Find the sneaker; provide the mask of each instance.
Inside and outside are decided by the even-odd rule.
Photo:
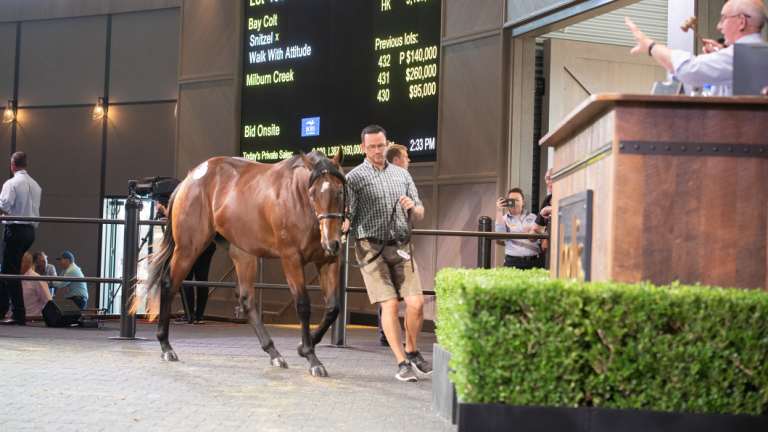
[[[415,369],[420,373],[426,375],[431,375],[433,369],[430,363],[423,358],[419,351],[411,353],[406,352],[406,357],[413,367]]]
[[[418,378],[413,371],[411,365],[408,361],[404,361],[399,364],[398,367],[399,368],[397,373],[395,376],[399,381],[408,382],[417,382]]]

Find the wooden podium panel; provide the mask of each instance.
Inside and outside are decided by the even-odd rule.
[[[604,94],[591,97],[540,143],[555,148],[553,172],[552,275],[630,282],[646,280],[659,284],[675,281],[745,288],[767,288],[768,282],[768,97],[734,97],[730,98]],[[576,221],[579,227],[591,222],[591,245],[587,251],[582,243],[570,241],[572,235],[561,233],[563,226],[573,232],[574,215],[569,221],[560,221],[560,202],[586,190],[592,191],[592,208],[587,221]],[[578,271],[574,259],[590,271]]]

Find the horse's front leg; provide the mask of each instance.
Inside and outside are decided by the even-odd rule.
[[[275,347],[273,342],[269,334],[262,321],[256,301],[256,291],[253,285],[253,281],[258,267],[258,260],[255,256],[250,255],[233,245],[230,245],[229,253],[236,269],[240,299],[240,305],[247,314],[251,325],[260,341],[262,348],[270,357],[271,364],[278,367],[287,368],[288,366],[285,360]]]
[[[320,278],[320,282],[326,305],[323,318],[319,326],[312,334],[312,341],[313,345],[319,344],[327,331],[337,318],[339,313],[339,308],[337,294],[339,279],[339,261],[338,259],[330,263],[326,263],[319,267]]]
[[[326,369],[316,356],[313,343],[310,334],[310,323],[311,305],[309,296],[306,290],[304,272],[300,260],[295,258],[297,254],[285,254],[286,258],[281,259],[286,278],[292,293],[297,313],[301,326],[301,330],[302,340],[298,347],[298,354],[307,359],[310,365],[309,370],[312,376],[321,377],[325,377],[328,375]]]

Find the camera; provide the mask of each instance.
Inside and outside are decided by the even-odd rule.
[[[137,195],[149,197],[154,200],[163,199],[167,200],[169,198],[180,182],[179,180],[172,177],[163,177],[158,176],[154,177],[146,177],[136,181],[134,189]]]
[[[503,200],[502,207],[509,208],[514,208],[516,205],[516,200],[511,198],[509,198]]]

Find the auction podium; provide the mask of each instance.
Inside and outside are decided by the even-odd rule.
[[[704,97],[601,94],[590,97],[540,142],[554,149],[553,184],[553,217],[551,227],[551,272],[558,277],[627,282],[650,281],[659,285],[675,281],[730,287],[767,289],[768,283],[768,97]]]

